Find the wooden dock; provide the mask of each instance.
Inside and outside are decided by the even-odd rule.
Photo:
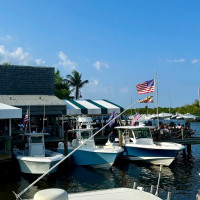
[[[200,144],[200,137],[191,137],[189,138],[179,139],[175,139],[161,140],[163,142],[172,142],[180,144],[187,146],[187,152],[190,153],[191,151],[191,145],[196,145]]]
[[[200,144],[200,137],[189,137],[191,138],[178,139],[174,139],[162,140],[160,141],[167,142],[171,142],[178,143],[184,145],[191,145]]]

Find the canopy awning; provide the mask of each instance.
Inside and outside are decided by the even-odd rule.
[[[18,118],[16,119],[22,118],[22,109],[20,108],[15,107],[0,103],[0,119],[11,119]]]
[[[104,100],[63,100],[66,104],[67,108],[66,109],[67,115],[82,115],[80,114],[89,115],[104,115],[113,113],[114,111],[117,113],[121,113],[123,110],[124,109],[120,106],[112,102],[102,99]]]

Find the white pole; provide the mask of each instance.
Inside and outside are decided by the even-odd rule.
[[[199,109],[200,107],[200,88],[198,88],[198,92],[199,104]]]
[[[44,132],[45,122],[45,103],[44,105],[44,109],[43,122],[43,128],[42,132]]]
[[[169,92],[169,113],[171,113],[171,109],[170,111],[171,107],[171,101],[170,90]]]
[[[61,163],[65,160],[70,156],[77,150],[82,146],[89,140],[95,136],[106,127],[116,119],[119,117],[129,109],[140,100],[138,99],[137,101],[132,104],[122,112],[111,120],[110,122],[105,125],[90,137],[77,147],[61,160],[52,167],[46,172],[42,175],[40,177],[27,187],[21,192],[18,194],[17,194],[14,192],[13,192],[18,200],[19,198],[20,200],[20,196],[23,194],[35,184],[45,176],[51,171],[55,168]]]
[[[158,88],[157,75],[157,69],[156,72],[156,89],[157,103],[157,118],[158,128],[159,126],[159,117],[158,104]]]

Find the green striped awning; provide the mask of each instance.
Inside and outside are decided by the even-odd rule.
[[[86,99],[88,100],[62,100],[66,103],[67,109],[67,115],[79,115],[83,114],[88,115],[99,115],[110,114],[114,112],[114,111],[117,113],[121,113],[123,110],[124,109],[120,106],[116,104],[104,99],[102,100],[92,100]]]

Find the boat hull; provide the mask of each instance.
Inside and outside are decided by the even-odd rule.
[[[125,148],[124,155],[128,157],[130,161],[131,160],[138,161],[142,161],[157,165],[161,165],[168,166],[172,163],[176,156],[178,152],[178,150],[160,149],[153,149],[149,148],[147,149],[143,147],[125,146]]]
[[[82,148],[80,149],[79,149],[75,152],[74,152],[72,156],[74,164],[78,165],[87,166],[95,168],[110,169],[114,163],[115,161],[120,155],[123,151],[123,149],[121,148],[117,150],[110,150],[104,151],[100,149],[86,148]],[[56,150],[61,153],[64,153],[64,151],[65,150],[61,149]],[[74,149],[72,148],[68,150],[68,154],[69,153]]]
[[[20,170],[22,173],[33,174],[42,174],[46,172],[58,162],[64,157],[62,154],[57,154],[59,153],[52,152],[52,157],[33,157],[20,155],[16,155],[16,159],[17,159],[19,164]],[[54,169],[49,172],[52,173],[56,172],[58,167],[55,167]]]
[[[46,172],[58,162],[59,161],[55,162],[35,162],[29,161],[18,159],[17,159],[19,163],[20,169],[20,170],[22,173],[35,174],[42,174]],[[53,173],[57,171],[57,167],[53,169],[50,173]]]

